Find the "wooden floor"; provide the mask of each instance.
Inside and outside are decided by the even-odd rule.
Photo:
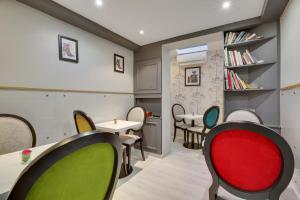
[[[182,147],[181,138],[179,138],[173,145],[172,153],[163,159],[148,155],[145,162],[140,161],[141,158],[139,150],[134,150],[134,167],[135,173],[126,179],[120,180],[114,196],[113,200],[208,200],[208,189],[211,183],[211,178],[201,150],[189,150]],[[280,200],[298,200],[298,199],[293,189],[290,186],[281,196]],[[229,200],[234,200],[239,199],[229,194],[224,190],[220,189],[218,194]]]

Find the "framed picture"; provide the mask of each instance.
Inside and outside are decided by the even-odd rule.
[[[124,57],[117,54],[114,54],[114,70],[115,72],[124,73]]]
[[[201,84],[201,68],[199,67],[188,67],[186,68],[185,69],[185,86],[200,86]]]
[[[79,59],[78,50],[78,41],[74,39],[59,35],[58,37],[59,47],[59,59],[64,61],[75,62],[73,63],[78,63]]]

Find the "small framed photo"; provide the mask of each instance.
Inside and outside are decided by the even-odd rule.
[[[114,54],[114,70],[115,72],[124,73],[124,57],[120,55],[116,54]]]
[[[59,59],[64,61],[75,62],[73,63],[78,63],[79,59],[78,50],[78,41],[74,39],[67,37],[59,35],[58,37],[59,49]]]
[[[185,86],[200,86],[201,84],[201,68],[199,67],[188,67],[186,68],[185,69]]]

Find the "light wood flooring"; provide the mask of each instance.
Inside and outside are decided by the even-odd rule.
[[[120,180],[116,189],[113,200],[208,200],[208,189],[211,183],[211,179],[210,174],[206,165],[204,157],[201,150],[190,150],[182,147],[182,138],[178,138],[176,142],[173,144],[171,153],[163,159],[147,154],[147,158],[145,162],[141,162],[141,156],[139,150],[134,150],[133,154],[134,156],[134,173],[128,178]],[[282,195],[280,200],[298,200],[298,199],[291,185]],[[218,194],[229,200],[238,200],[239,198],[233,196],[222,189],[220,189]]]

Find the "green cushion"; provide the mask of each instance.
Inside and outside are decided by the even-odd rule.
[[[112,176],[114,165],[114,150],[112,144],[95,144],[88,146],[74,152],[60,160],[53,165],[46,171],[42,175],[33,186],[27,196],[25,200],[100,200],[105,198]]]

